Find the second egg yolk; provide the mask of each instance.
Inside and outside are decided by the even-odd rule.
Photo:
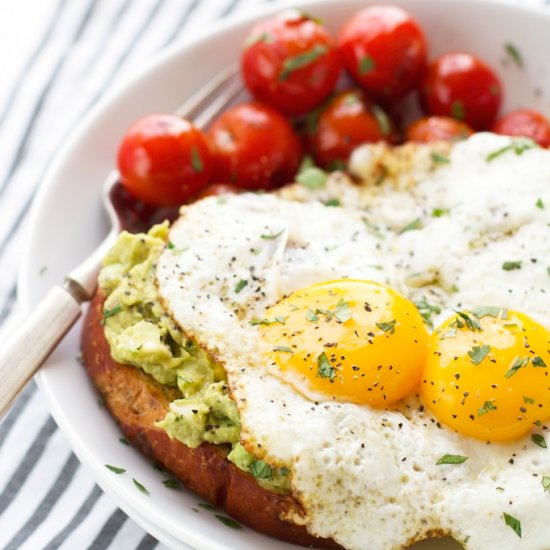
[[[422,377],[421,396],[430,410],[445,424],[460,433],[480,439],[498,441],[516,438],[527,433],[550,417],[550,332],[525,314],[493,308],[481,308],[476,312],[460,312],[442,325],[430,336],[426,369]]]
[[[263,354],[274,373],[292,385],[302,394],[313,400],[334,400],[368,404],[375,407],[384,407],[395,403],[411,392],[418,384],[425,364],[428,335],[421,316],[412,302],[385,285],[363,280],[341,279],[317,284],[295,292],[268,309],[264,319],[257,320]]]

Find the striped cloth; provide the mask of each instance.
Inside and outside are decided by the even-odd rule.
[[[0,61],[4,77],[0,92],[0,322],[7,331],[16,318],[16,273],[26,213],[47,166],[69,132],[101,97],[113,81],[153,54],[190,32],[205,28],[212,22],[232,14],[255,9],[271,0],[34,0],[19,0],[11,3],[3,2],[0,26]],[[31,382],[0,424],[0,548],[7,549],[138,549],[165,548],[127,516],[101,491],[78,461],[52,419],[35,384]],[[547,8],[550,0],[522,0]],[[14,45],[9,36],[24,38]]]

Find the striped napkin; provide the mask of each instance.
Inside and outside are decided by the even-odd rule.
[[[122,78],[145,59],[191,32],[199,31],[220,18],[249,11],[276,0],[20,0],[11,3],[3,2],[0,11],[0,65],[2,72],[0,100],[0,321],[4,332],[16,321],[16,273],[27,211],[47,166],[69,132],[117,78]],[[0,547],[6,550],[67,549],[161,549],[166,548],[125,515],[99,488],[78,461],[47,411],[44,401],[35,384],[31,382],[0,424]],[[522,0],[543,9],[550,9],[550,0]]]

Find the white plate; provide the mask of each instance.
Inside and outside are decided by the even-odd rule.
[[[133,78],[119,86],[86,120],[54,163],[33,205],[19,283],[20,298],[24,309],[29,312],[51,285],[61,281],[64,275],[90,252],[107,231],[106,220],[101,210],[99,194],[102,181],[112,167],[119,139],[132,120],[150,112],[171,111],[180,101],[221,69],[237,59],[242,42],[257,15],[224,23],[168,52]],[[120,433],[108,414],[98,405],[96,395],[77,359],[80,327],[76,327],[57,350],[36,378],[46,396],[52,413],[82,462],[89,466],[101,487],[139,523],[173,548],[192,547],[211,550],[237,548],[244,550],[297,548],[262,536],[246,528],[241,531],[231,530],[218,521],[212,512],[197,506],[199,499],[190,493],[170,490],[161,485],[162,476],[132,449],[119,443]],[[505,109],[530,106],[548,114],[550,110],[550,66],[544,45],[550,35],[550,17],[538,11],[488,0],[395,0],[418,19],[429,36],[431,57],[445,51],[461,49],[476,53],[498,70],[505,84]],[[307,11],[320,17],[335,31],[350,15],[369,2],[362,0],[335,0],[331,2],[311,1],[300,2]],[[512,42],[522,53],[526,66],[521,70],[509,59],[503,46]],[[107,463],[127,468],[127,474],[117,476],[104,468]],[[139,493],[131,479],[135,478],[149,489],[150,495]],[[438,550],[451,548],[447,543],[439,541],[424,546]],[[270,12],[281,9],[277,4]]]

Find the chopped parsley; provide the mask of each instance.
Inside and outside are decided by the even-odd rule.
[[[532,365],[535,367],[546,368],[547,366],[543,359],[540,356],[536,355],[538,356],[534,356],[531,360]]]
[[[121,304],[117,304],[117,305],[110,309],[105,309],[103,313],[103,316],[101,320],[101,324],[104,325],[107,319],[117,314],[122,311],[122,306]]]
[[[485,414],[489,413],[489,412],[497,410],[497,407],[490,401],[485,401],[484,405],[478,410],[477,414],[478,416],[482,416]]]
[[[248,281],[244,279],[242,279],[236,284],[234,289],[237,294],[241,292],[248,284]]]
[[[502,308],[491,306],[482,306],[471,311],[479,319],[488,316],[496,318],[501,314],[503,320],[507,319],[508,312],[506,308]]]
[[[516,155],[520,156],[527,150],[540,147],[539,145],[530,138],[516,138],[509,144],[488,154],[486,158],[486,162],[490,162],[495,159],[509,151],[513,151]]]
[[[261,32],[263,33],[254,34],[249,37],[245,42],[244,46],[247,48],[255,44],[260,42],[269,43],[273,42],[273,36],[266,32]]]
[[[409,223],[403,228],[400,230],[399,234],[401,234],[411,230],[417,230],[422,228],[422,223],[420,218],[416,218]]]
[[[388,136],[391,132],[391,124],[389,119],[387,115],[383,109],[375,103],[372,107],[372,111],[381,132],[383,136]]]
[[[264,318],[265,319],[254,320],[250,322],[250,325],[254,326],[263,325],[268,326],[272,324],[279,323],[283,325],[285,325],[285,324],[287,317],[281,316],[276,316],[272,319]]]
[[[439,164],[447,164],[451,163],[449,158],[434,151],[431,154],[431,158],[434,163]]]
[[[328,46],[321,44],[316,44],[312,49],[297,55],[285,59],[282,69],[279,75],[279,81],[286,81],[293,72],[309,65],[328,52]]]
[[[167,246],[167,248],[171,250],[175,249],[175,245],[172,241],[168,241]]]
[[[541,198],[538,198],[535,204],[537,208],[542,209],[544,209],[544,204]]]
[[[290,347],[286,346],[275,346],[272,351],[276,351],[289,353],[293,353],[292,349]]]
[[[523,396],[523,400],[525,404],[534,404],[535,402],[536,401],[532,398],[527,396]]]
[[[198,503],[198,507],[199,506],[204,509],[213,511],[214,509],[215,511],[215,507],[209,503]]]
[[[132,478],[132,480],[137,489],[144,494],[149,495],[150,493],[145,486],[138,481],[134,478]]]
[[[463,120],[465,117],[465,112],[464,105],[461,101],[457,100],[452,103],[451,108],[451,113],[452,117],[459,120]]]
[[[524,62],[522,56],[516,46],[511,43],[506,43],[504,46],[505,50],[519,69],[523,68]]]
[[[162,482],[164,486],[170,489],[175,489],[173,490],[179,489],[181,485],[179,481],[175,479],[171,478],[169,478],[162,481]]]
[[[341,206],[341,203],[339,199],[337,198],[332,198],[334,199],[330,199],[323,202],[324,205],[328,207],[337,207]]]
[[[460,455],[455,455],[447,454],[443,456],[436,462],[436,465],[453,464],[459,464],[463,463],[468,460],[468,457]]]
[[[259,479],[272,479],[272,469],[267,463],[262,460],[256,460],[250,467],[250,473],[255,477]]]
[[[509,369],[505,374],[505,377],[508,379],[512,377],[519,369],[525,367],[529,361],[529,357],[523,358],[519,356],[517,356],[512,363]]]
[[[521,269],[522,265],[522,261],[505,261],[502,265],[502,269],[506,271]]]
[[[203,172],[204,168],[204,166],[199,152],[196,146],[194,146],[191,150],[191,161],[193,170],[197,173],[199,173]]]
[[[359,60],[358,69],[359,75],[363,76],[372,71],[375,67],[375,63],[372,57],[365,55]]]
[[[547,444],[544,437],[542,435],[538,434],[532,434],[531,439],[534,443],[542,448],[546,449],[547,448]]]
[[[126,472],[126,469],[110,465],[111,464],[105,464],[105,467],[116,474],[121,474]]]
[[[438,314],[441,312],[441,308],[437,305],[429,303],[424,297],[423,299],[419,301],[414,303],[419,312],[428,326],[433,327],[433,324],[431,318],[432,314]]]
[[[550,476],[543,476],[542,479],[542,484],[544,491],[549,492],[550,492]]]
[[[313,166],[304,169],[297,174],[296,181],[301,185],[309,189],[318,189],[324,187],[326,183],[328,177],[327,173],[317,167]]]
[[[434,217],[438,218],[449,214],[450,213],[450,209],[444,208],[434,208],[432,211],[432,217]]]
[[[460,311],[454,310],[458,317],[452,322],[450,326],[454,326],[458,328],[462,328],[465,326],[472,331],[481,331],[483,330],[481,326],[477,320],[476,320],[474,315],[470,315],[464,312]]]
[[[389,334],[393,334],[395,331],[396,320],[394,319],[388,322],[382,322],[378,323],[377,321],[376,325],[377,327],[384,332],[389,332]]]
[[[335,368],[331,365],[327,356],[325,352],[322,352],[317,359],[317,364],[318,368],[317,372],[317,376],[323,378],[327,378],[331,380],[334,379],[336,373]]]
[[[513,529],[513,530],[517,535],[520,539],[522,535],[521,527],[521,523],[519,520],[512,516],[506,513],[503,513],[504,520],[506,525]]]
[[[308,321],[316,323],[319,319],[318,315],[310,309],[308,309],[306,313],[306,318]]]
[[[343,323],[347,321],[352,317],[351,311],[350,304],[342,299],[341,298],[333,312],[334,316],[338,322]]]
[[[262,234],[261,237],[262,239],[267,240],[272,240],[277,238],[284,232],[284,228],[277,233],[271,234]]]
[[[233,529],[238,530],[242,529],[242,525],[241,525],[237,522],[229,517],[217,514],[215,514],[215,517],[222,523],[226,526]]]
[[[490,351],[490,345],[483,345],[481,346],[473,346],[471,350],[467,353],[472,363],[476,365],[480,364]]]

